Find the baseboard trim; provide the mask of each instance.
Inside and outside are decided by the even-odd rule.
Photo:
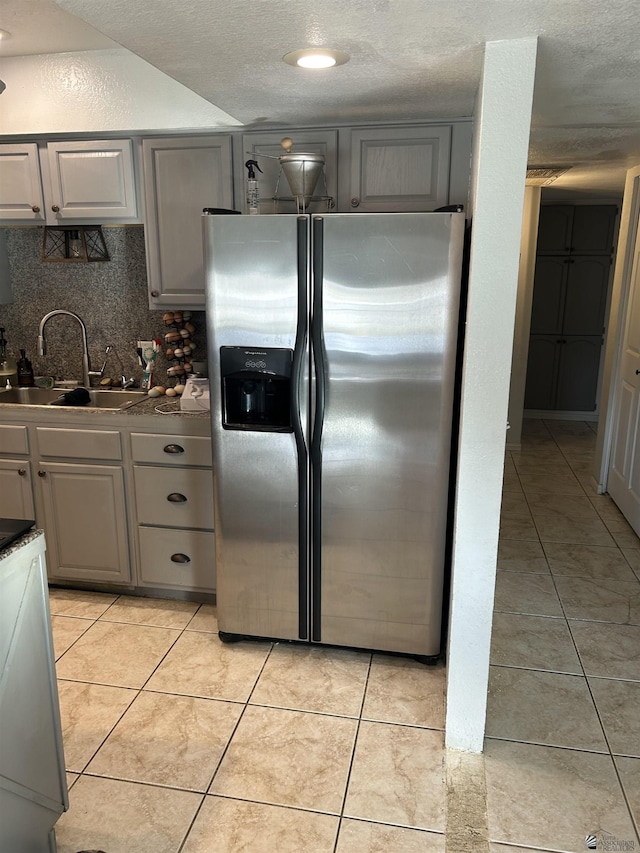
[[[598,422],[600,413],[591,411],[587,412],[564,411],[550,410],[524,410],[523,415],[524,418],[551,420],[571,420],[591,422]]]

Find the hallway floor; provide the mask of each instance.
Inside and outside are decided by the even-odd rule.
[[[51,605],[71,807],[55,827],[59,853],[93,850],[118,853],[514,853],[526,851],[639,850],[640,784],[640,542],[607,496],[594,496],[588,482],[595,432],[583,422],[527,421],[522,450],[507,454],[485,756],[450,754],[443,747],[445,670],[389,655],[258,642],[224,645],[217,638],[214,606],[52,588]],[[586,836],[594,835],[596,847],[586,848]]]

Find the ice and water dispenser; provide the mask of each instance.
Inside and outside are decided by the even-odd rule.
[[[275,432],[292,432],[291,409],[291,380],[293,351],[285,348],[250,349],[243,347],[220,347],[220,358],[222,389],[222,426],[226,429]]]

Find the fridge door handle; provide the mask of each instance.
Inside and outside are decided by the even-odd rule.
[[[311,338],[315,375],[315,407],[311,449],[312,493],[312,511],[311,600],[311,639],[316,642],[321,642],[321,539],[322,441],[325,411],[327,372],[323,331],[323,284],[324,218],[316,215],[313,219],[313,232],[312,236],[313,256],[312,279],[313,307],[311,329]]]
[[[308,333],[308,307],[307,300],[308,286],[307,277],[309,248],[308,243],[308,217],[300,216],[297,222],[297,320],[292,369],[292,389],[291,394],[292,422],[296,445],[298,474],[298,557],[299,639],[309,640],[308,581],[308,454],[301,417],[301,391],[304,375],[306,344]]]

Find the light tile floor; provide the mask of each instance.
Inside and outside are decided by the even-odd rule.
[[[640,543],[608,497],[594,495],[588,480],[595,432],[585,423],[527,421],[521,451],[507,454],[485,755],[481,757],[447,753],[443,746],[445,671],[395,656],[259,642],[227,646],[218,641],[215,608],[209,605],[52,589],[51,602],[71,807],[56,826],[59,853],[93,850],[115,853],[477,853],[584,850],[587,835],[626,845],[607,849],[639,849],[640,806]]]

